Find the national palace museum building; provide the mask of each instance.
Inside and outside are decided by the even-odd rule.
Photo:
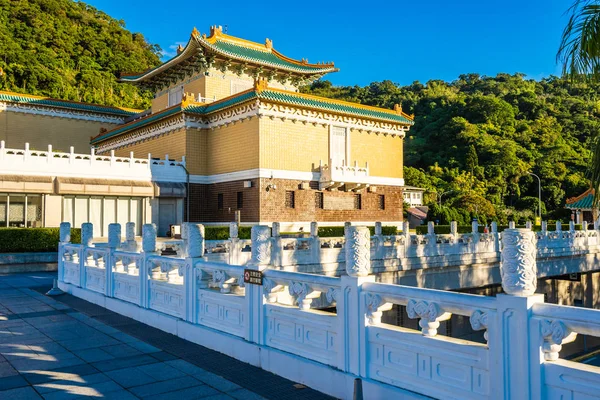
[[[150,110],[137,110],[66,101],[0,91],[0,226],[56,226],[62,220],[78,224],[89,221],[94,223],[95,235],[105,237],[107,224],[115,222],[157,223],[159,234],[165,235],[171,225],[185,221],[224,224],[239,218],[242,224],[281,222],[281,230],[296,230],[314,220],[323,225],[342,225],[344,221],[372,224],[377,220],[389,225],[401,225],[403,199],[403,139],[414,120],[397,106],[390,110],[300,93],[298,88],[337,70],[333,63],[311,63],[286,57],[274,49],[271,41],[256,43],[227,35],[218,27],[212,27],[208,36],[194,29],[186,46],[179,48],[176,56],[156,68],[136,74],[122,75],[119,80],[153,90],[155,94]]]

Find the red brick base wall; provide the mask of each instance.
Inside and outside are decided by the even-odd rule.
[[[264,222],[268,221],[307,222],[315,221],[324,222],[369,221],[402,221],[402,188],[390,186],[377,186],[375,193],[364,190],[357,192],[318,190],[318,182],[310,182],[310,187],[306,189],[300,188],[303,181],[294,180],[257,178],[252,180],[252,187],[244,189],[244,181],[237,181],[207,185],[199,184],[190,184],[190,222],[234,222],[237,208],[237,192],[243,192],[243,206],[241,210],[241,222]],[[344,204],[343,209],[323,209],[318,207],[317,192],[329,198],[329,203]],[[294,208],[286,207],[286,192],[293,192]],[[360,209],[346,209],[356,201],[355,195],[360,195]],[[218,197],[221,192],[223,199],[223,207],[219,210]],[[383,196],[385,209],[380,209],[381,195]]]

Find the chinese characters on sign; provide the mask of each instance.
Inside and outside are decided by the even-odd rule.
[[[244,283],[246,283],[258,285],[262,285],[263,283],[263,276],[261,271],[260,271],[245,269],[244,272]]]

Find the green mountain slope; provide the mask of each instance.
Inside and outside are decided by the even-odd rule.
[[[84,3],[67,0],[0,0],[0,66],[3,72],[0,78],[0,89],[32,94],[45,95],[62,99],[98,103],[108,105],[146,108],[152,95],[141,92],[131,85],[117,84],[115,76],[120,72],[144,70],[160,63],[158,46],[147,43],[142,34],[132,33],[125,29],[125,24]]]
[[[411,128],[405,141],[405,177],[407,184],[425,187],[439,192],[452,191],[443,197],[445,205],[468,210],[470,214],[487,214],[499,220],[530,218],[537,207],[538,181],[527,172],[533,172],[542,178],[542,198],[549,217],[565,216],[563,210],[565,198],[579,194],[588,187],[586,176],[591,157],[590,148],[597,135],[597,123],[600,112],[600,86],[571,82],[553,77],[539,81],[525,79],[523,75],[500,74],[495,77],[484,77],[477,74],[467,74],[453,82],[431,81],[424,84],[416,82],[408,86],[400,86],[388,81],[374,83],[365,87],[334,87],[328,81],[318,82],[303,90],[319,95],[390,108],[396,103],[401,104],[405,112],[415,114],[415,125]],[[436,195],[430,195],[430,203],[435,203]]]

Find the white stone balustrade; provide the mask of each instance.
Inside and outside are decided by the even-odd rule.
[[[186,171],[180,166],[185,166],[185,157],[178,161],[168,160],[155,160],[149,153],[147,158],[134,158],[132,153],[127,157],[116,157],[113,150],[109,156],[95,154],[93,149],[87,154],[74,153],[72,146],[68,153],[54,151],[50,145],[46,150],[31,150],[27,142],[24,149],[17,149],[5,148],[5,142],[0,140],[0,163],[2,163],[2,173],[6,174],[60,176],[67,177],[71,176],[106,179],[121,179],[125,176],[130,180],[145,180],[179,182],[186,182]]]
[[[411,398],[415,394],[439,398],[472,399],[543,398],[598,398],[600,391],[600,369],[560,358],[561,347],[575,339],[577,334],[600,336],[600,310],[543,304],[543,295],[530,295],[529,286],[519,284],[532,268],[528,262],[510,262],[536,256],[540,253],[518,243],[531,240],[532,231],[516,229],[504,238],[503,261],[511,263],[510,272],[521,278],[504,280],[505,294],[489,297],[373,282],[373,276],[360,276],[365,266],[353,267],[357,260],[364,260],[365,249],[372,242],[359,240],[345,249],[346,263],[353,276],[332,277],[272,269],[264,252],[255,253],[250,268],[262,271],[262,286],[244,283],[245,267],[208,261],[203,254],[204,238],[188,228],[187,258],[157,256],[155,230],[152,225],[145,225],[143,252],[124,251],[110,246],[96,247],[69,243],[67,226],[63,229],[59,246],[59,287],[68,292],[174,334],[303,383],[340,398],[352,398],[353,379],[362,377],[365,398]],[[486,344],[440,335],[439,325],[453,315],[468,317],[474,331],[485,331]],[[419,320],[419,330],[382,324],[381,315],[394,305],[405,306],[408,316]],[[268,246],[271,240],[269,227],[258,227],[250,247]],[[364,230],[358,226],[347,230],[349,238],[357,231],[362,237]]]

